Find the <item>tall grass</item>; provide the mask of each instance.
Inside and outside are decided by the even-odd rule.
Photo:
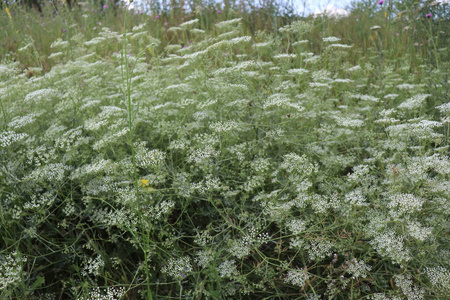
[[[189,13],[178,10],[150,16],[118,7],[96,7],[91,2],[72,8],[48,2],[40,13],[9,5],[10,16],[2,11],[0,83],[0,225],[0,295],[2,299],[446,299],[450,297],[450,261],[449,240],[450,188],[448,72],[445,25],[439,14],[447,9],[444,5],[411,6],[398,17],[396,3],[366,3],[354,8],[349,17],[340,19],[282,16],[267,9],[244,11],[209,9]],[[273,21],[264,23],[269,13]]]

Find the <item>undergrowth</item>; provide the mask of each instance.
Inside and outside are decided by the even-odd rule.
[[[184,15],[185,20],[168,16],[159,17],[120,10],[106,11],[99,17],[82,7],[71,10],[61,5],[55,13],[45,10],[36,20],[31,21],[32,11],[22,11],[29,22],[41,22],[42,28],[20,24],[20,15],[2,15],[8,47],[1,49],[3,57],[0,68],[0,221],[0,296],[4,299],[449,299],[450,295],[450,251],[449,244],[450,186],[449,131],[450,121],[448,57],[443,20],[425,16],[424,12],[437,14],[446,8],[445,4],[416,8],[412,5],[403,17],[376,3],[368,8],[356,7],[346,19],[287,17],[276,22],[276,29],[248,27],[247,19],[230,10],[229,15]]]

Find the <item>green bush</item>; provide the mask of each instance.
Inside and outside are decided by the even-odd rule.
[[[446,299],[450,296],[449,234],[450,194],[448,67],[438,20],[424,17],[419,20],[386,18],[383,7],[372,6],[364,11],[356,8],[347,19],[309,18],[277,19],[276,30],[248,26],[248,18],[237,13],[226,20],[222,15],[186,15],[184,20],[157,18],[117,9],[103,14],[61,7],[55,16],[46,11],[35,21],[34,12],[17,8],[29,22],[43,22],[40,29],[5,14],[1,17],[7,44],[0,67],[0,218],[0,294],[2,299]]]

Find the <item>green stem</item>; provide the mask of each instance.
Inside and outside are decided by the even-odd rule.
[[[128,138],[129,136],[129,144],[131,148],[131,154],[133,169],[133,175],[136,200],[137,200],[138,208],[139,223],[143,231],[146,227],[144,221],[142,210],[143,203],[142,202],[138,181],[138,174],[136,160],[136,153],[134,145],[134,122],[132,110],[131,89],[131,73],[127,51],[127,40],[126,29],[128,10],[125,11],[124,18],[123,47],[122,54],[122,64],[125,68],[125,74],[122,66],[122,78],[126,83],[125,89],[127,109],[127,123],[129,131]],[[150,278],[151,276],[148,264],[148,251],[149,241],[148,232],[142,232],[141,241],[141,248],[144,254],[144,267],[146,276],[147,292],[147,299],[151,300],[153,299],[150,285]]]

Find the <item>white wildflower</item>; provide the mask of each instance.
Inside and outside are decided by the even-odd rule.
[[[296,54],[282,53],[283,54],[278,54],[273,57],[276,59],[292,59],[297,57],[297,55]]]
[[[361,66],[357,65],[354,66],[347,69],[348,72],[354,72],[362,69]]]
[[[193,28],[195,29],[191,29],[190,32],[196,34],[205,34],[205,31],[204,30]]]
[[[236,277],[239,273],[237,269],[236,262],[233,260],[226,260],[220,264],[218,268],[219,272],[219,276],[223,278],[231,278]]]
[[[349,98],[356,99],[357,99],[365,101],[379,102],[380,99],[373,96],[367,95],[354,94],[349,96],[351,97]]]
[[[100,159],[88,164],[86,164],[80,167],[73,172],[71,178],[75,179],[83,176],[90,175],[94,175],[103,172],[107,172],[107,173],[113,169],[114,167],[114,163],[110,160]]]
[[[183,29],[183,28],[176,26],[172,27],[171,27],[166,30],[169,32],[173,32],[182,31]]]
[[[188,21],[184,22],[179,25],[180,27],[185,28],[195,24],[199,23],[199,19],[195,19]]]
[[[297,235],[298,234],[302,233],[306,228],[306,225],[307,223],[308,222],[297,219],[293,219],[289,221],[288,221],[286,225],[287,227],[292,233]]]
[[[2,147],[6,147],[10,145],[15,142],[19,141],[29,136],[28,134],[24,133],[17,133],[13,131],[5,131],[0,133],[0,146]]]
[[[187,160],[189,162],[193,162],[197,164],[203,162],[208,159],[211,158],[218,156],[220,152],[216,150],[209,146],[208,146],[203,149],[196,149],[192,151]]]
[[[53,53],[47,57],[49,58],[47,59],[54,59],[62,56],[65,54],[62,52],[55,52],[57,53]]]
[[[405,109],[412,109],[419,108],[426,99],[432,95],[430,94],[418,94],[414,96],[405,100],[405,101],[398,106],[398,108]]]
[[[285,93],[277,93],[268,97],[268,98],[265,102],[264,100],[263,108],[266,109],[272,106],[276,106],[279,107],[283,105],[288,103],[290,100]]]
[[[185,92],[191,89],[190,85],[189,84],[181,83],[182,84],[177,84],[168,86],[164,89],[167,91],[174,90],[178,91]]]
[[[26,95],[25,99],[24,100],[25,103],[30,102],[38,102],[41,100],[49,100],[53,97],[57,96],[59,94],[56,90],[52,89],[40,89],[42,90],[37,90]]]
[[[270,46],[273,45],[273,42],[271,41],[268,42],[258,43],[253,44],[252,47],[258,49],[265,48]]]
[[[154,205],[149,207],[147,212],[146,213],[149,219],[156,220],[160,220],[171,213],[175,207],[176,203],[174,201],[170,200],[164,200]]]
[[[93,258],[89,258],[87,262],[85,263],[82,272],[81,270],[81,275],[85,276],[92,275],[97,276],[99,275],[101,270],[104,266],[104,261],[100,255],[96,256],[98,257]]]
[[[432,228],[428,227],[423,227],[419,222],[415,221],[409,221],[407,225],[407,229],[409,234],[414,238],[421,241],[424,241],[431,236],[432,232]]]
[[[13,287],[19,285],[24,279],[23,265],[24,265],[27,259],[25,256],[20,256],[17,252],[13,252],[5,255],[0,253],[0,291],[1,291],[9,287]]]
[[[176,258],[170,258],[165,266],[161,269],[162,273],[166,274],[172,277],[177,280],[180,280],[186,277],[191,273],[193,269],[191,261],[189,257],[187,256],[182,256],[184,257]]]
[[[35,169],[28,175],[24,177],[24,180],[34,180],[38,182],[42,182],[46,181],[51,182],[62,182],[65,178],[65,172],[72,169],[72,168],[61,163],[52,163]]]
[[[235,45],[242,42],[250,42],[251,40],[251,36],[243,36],[241,37],[237,37],[230,40],[229,39],[229,44],[231,45]]]
[[[90,40],[85,42],[84,44],[85,46],[89,46],[96,45],[102,43],[106,41],[106,38],[99,36],[100,37],[96,37]]]
[[[338,79],[334,79],[333,82],[340,83],[350,83],[354,82],[353,80],[349,79],[342,79],[336,78]]]
[[[321,39],[325,42],[336,42],[341,41],[341,38],[336,37],[332,36],[323,38]]]
[[[309,198],[311,202],[311,206],[315,213],[321,214],[325,214],[327,211],[331,206],[329,202],[329,197],[324,195],[315,194],[310,197]],[[299,192],[301,191],[305,191],[306,189],[301,188],[297,187],[297,191]],[[310,187],[311,183],[309,181],[309,185],[305,187]]]
[[[203,268],[206,268],[210,263],[214,261],[214,258],[212,253],[210,252],[212,251],[205,250],[200,250],[197,254],[196,253],[197,257],[195,260],[196,263]]]
[[[419,139],[428,139],[438,141],[442,139],[443,135],[439,133],[435,133],[432,128],[444,126],[441,122],[423,120],[418,123],[406,124],[400,124],[388,126],[385,130],[393,137],[405,139],[408,139],[413,136]]]
[[[366,263],[362,260],[358,261],[355,259],[353,259],[349,261],[347,265],[346,272],[352,275],[356,278],[366,278],[367,276],[367,272],[368,272],[372,269],[370,265],[364,264]]]
[[[425,200],[416,196],[412,194],[395,194],[388,197],[390,201],[387,206],[390,210],[390,214],[394,217],[398,217],[406,214],[410,214],[420,210]]]
[[[176,51],[182,48],[182,46],[178,44],[170,44],[172,45],[167,45],[165,48],[166,51],[169,52]],[[173,57],[177,57],[175,56],[169,56],[169,58]],[[179,58],[181,58],[180,56]]]
[[[117,32],[114,32],[109,29],[110,28],[104,27],[103,27],[99,33],[99,35],[107,40],[115,39],[120,40],[122,37],[122,35]]]
[[[403,90],[411,90],[415,88],[417,86],[413,84],[404,83],[406,84],[401,84],[396,86],[398,89]]]
[[[392,94],[388,94],[383,97],[385,99],[391,100],[396,99],[399,95],[394,93]]]
[[[136,162],[137,166],[144,168],[145,167],[150,167],[161,166],[164,162],[166,155],[162,150],[156,149],[150,150],[144,147],[141,146],[136,148]]]
[[[358,206],[365,206],[369,204],[366,201],[366,197],[365,197],[360,189],[354,189],[356,190],[352,191],[345,195],[345,201],[353,205]]]
[[[309,43],[309,41],[307,40],[299,40],[301,41],[297,41],[293,43],[292,42],[292,46],[295,46]]]
[[[126,292],[125,288],[121,287],[113,286],[115,287],[109,287],[105,289],[101,289],[98,287],[93,288],[89,291],[89,295],[86,297],[82,296],[80,300],[118,300],[122,299]]]
[[[326,88],[331,89],[331,86],[330,85],[326,83],[314,82],[309,82],[308,85],[313,88]]]
[[[197,232],[196,236],[194,240],[195,243],[203,247],[207,247],[212,241],[213,243],[213,238],[208,231],[204,231],[200,233]]]
[[[296,33],[301,35],[310,32],[314,27],[314,26],[311,22],[301,21],[294,21],[290,26],[291,30]]]
[[[93,150],[99,150],[119,140],[120,137],[125,136],[128,134],[129,130],[130,129],[125,127],[115,132],[109,132],[106,134],[92,145]]]
[[[200,58],[207,54],[209,52],[206,50],[202,50],[200,51],[199,51],[189,54],[184,55],[183,58],[194,60],[198,58]]]
[[[337,48],[346,49],[354,47],[352,46],[354,45],[340,44],[331,44],[326,48]]]
[[[306,282],[309,278],[310,277],[307,271],[305,270],[295,269],[297,270],[292,270],[288,271],[288,272],[285,279],[283,280],[287,283],[289,283],[299,287],[302,288]]]
[[[347,118],[337,117],[335,118],[338,124],[344,127],[349,127],[356,128],[364,126],[364,122],[363,120]]]
[[[236,25],[240,23],[242,19],[243,18],[235,18],[237,19],[233,19],[220,22],[214,25],[218,28],[223,28],[227,27],[231,25]]]
[[[224,132],[234,130],[239,130],[240,126],[236,121],[232,120],[230,120],[230,121],[214,123],[210,125],[210,128],[217,132]]]
[[[414,285],[410,275],[394,275],[394,280],[396,285],[401,289],[403,294],[407,297],[408,300],[420,300],[425,299],[425,291],[419,287]]]
[[[425,271],[432,285],[436,288],[450,294],[450,270],[441,266],[436,266],[438,267],[425,268]]]
[[[396,296],[390,297],[389,297],[382,293],[376,293],[372,295],[371,295],[369,299],[372,300],[402,300],[402,298]]]
[[[217,39],[229,39],[234,36],[236,36],[240,33],[239,32],[238,30],[234,30],[232,31],[223,33],[218,36]]]
[[[249,244],[242,240],[235,240],[237,241],[233,241],[227,250],[230,254],[240,259],[245,257],[249,255],[250,253],[250,249]]]
[[[385,256],[391,259],[394,263],[399,264],[409,261],[411,258],[409,251],[405,249],[403,241],[405,237],[398,236],[392,231],[388,231],[384,233],[375,236],[370,243],[371,243],[380,255]]]
[[[64,49],[68,48],[70,44],[69,43],[68,41],[64,41],[60,38],[59,38],[55,41],[51,43],[50,48],[55,49]]]
[[[318,261],[325,258],[326,257],[330,256],[332,253],[333,244],[329,241],[323,241],[311,240],[308,249],[309,258],[314,261]]]
[[[309,71],[305,69],[301,69],[299,68],[297,69],[290,69],[286,72],[288,72],[288,74],[299,75],[305,74],[309,72]]]
[[[303,60],[304,63],[308,63],[313,64],[318,63],[321,57],[320,55],[317,55],[313,56],[309,58]]]
[[[440,111],[440,112],[444,114],[445,113],[450,113],[450,102],[448,102],[441,105],[435,107]]]
[[[310,175],[314,173],[318,172],[318,165],[314,163],[311,163],[308,158],[304,155],[300,156],[295,153],[291,153],[284,156],[284,160],[280,167],[284,169],[286,169],[287,172],[292,173],[297,173],[306,176]]]

